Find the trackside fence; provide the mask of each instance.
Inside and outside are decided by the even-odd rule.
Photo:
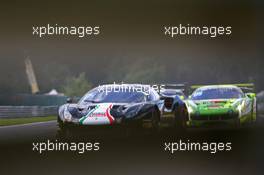
[[[58,111],[58,106],[0,106],[0,118],[4,119],[5,118],[12,118],[37,117],[42,117],[46,116],[57,115]]]

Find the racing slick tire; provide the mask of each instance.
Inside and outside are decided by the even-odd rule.
[[[152,110],[151,126],[152,128],[155,132],[158,131],[159,131],[160,125],[160,115],[159,110],[155,108],[155,109]]]
[[[138,123],[140,125],[134,126],[130,126],[129,123],[126,127],[125,125],[125,137],[128,137],[140,134],[141,136],[143,132],[143,134],[150,135],[159,133],[160,129],[160,113],[158,109],[157,108],[153,108],[151,112],[148,114],[149,116],[148,120],[142,120],[142,122]]]

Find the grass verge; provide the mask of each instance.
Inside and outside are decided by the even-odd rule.
[[[28,123],[41,122],[47,121],[56,120],[56,116],[48,116],[46,117],[38,117],[22,118],[16,118],[4,119],[0,119],[0,126],[6,126],[13,125],[24,124]]]

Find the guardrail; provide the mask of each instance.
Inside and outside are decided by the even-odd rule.
[[[0,106],[0,118],[13,118],[32,117],[41,117],[46,116],[57,115],[58,111],[58,106]]]
[[[11,95],[7,94],[0,94],[0,106],[54,106],[61,105],[66,103],[68,97],[64,96],[48,95],[44,95],[36,94],[38,95],[26,94],[15,94]]]

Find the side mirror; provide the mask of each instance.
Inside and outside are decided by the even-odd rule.
[[[246,93],[245,95],[249,98],[255,98],[256,96],[256,94],[254,93]]]
[[[73,103],[73,99],[71,98],[67,98],[66,102],[69,103]]]

